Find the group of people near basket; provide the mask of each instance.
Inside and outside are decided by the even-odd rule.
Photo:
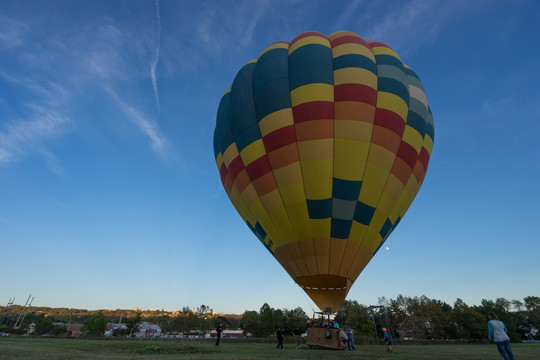
[[[500,354],[505,360],[514,360],[514,356],[510,344],[510,340],[508,336],[506,327],[502,321],[500,321],[495,313],[490,312],[488,315],[489,318],[488,327],[489,332],[488,337],[489,340],[494,339]],[[329,324],[320,324],[320,327],[326,327],[339,329],[339,336],[341,349],[346,350],[358,350],[354,342],[353,330],[348,325],[346,331],[340,327],[337,321],[334,321]],[[392,342],[386,328],[382,328],[387,352],[392,352]],[[283,349],[283,330],[278,326],[276,330],[276,335],[278,343],[276,349]],[[296,327],[292,333],[295,339],[296,349],[300,349],[300,341],[301,335],[299,327]],[[221,322],[216,329],[217,333],[217,338],[216,345],[219,346],[222,331],[223,331]],[[312,325],[308,322],[307,326],[309,327]]]

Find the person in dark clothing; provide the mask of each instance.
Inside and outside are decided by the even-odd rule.
[[[277,327],[276,333],[277,341],[278,339],[278,344],[276,348],[279,349],[281,347],[282,351],[283,349],[283,332],[280,327]]]
[[[221,334],[223,330],[222,327],[222,323],[219,323],[219,324],[216,329],[217,335],[216,347],[217,346],[219,346],[219,342],[221,337]]]
[[[296,327],[293,331],[293,335],[295,339],[296,349],[300,349],[300,339],[301,335],[299,327]]]

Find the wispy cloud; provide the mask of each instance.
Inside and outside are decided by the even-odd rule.
[[[96,89],[115,89],[109,91],[114,97],[117,105],[150,140],[152,151],[162,158],[166,157],[167,141],[160,133],[157,123],[147,118],[130,103],[135,96],[139,104],[140,95],[133,92],[125,93],[118,90],[134,79],[149,76],[156,107],[160,112],[160,102],[157,75],[160,52],[161,26],[160,1],[156,0],[154,4],[156,27],[154,32],[148,31],[149,27],[140,25],[140,21],[122,22],[113,17],[103,16],[97,20],[93,18],[80,22],[54,27],[46,32],[40,31],[39,22],[29,14],[24,20],[0,14],[0,50],[3,50],[0,77],[7,89],[0,97],[0,110],[2,117],[0,124],[0,166],[23,160],[29,156],[39,156],[54,173],[60,175],[64,174],[60,160],[50,148],[49,139],[64,137],[79,126],[75,123],[84,120],[71,116],[87,106]],[[133,22],[139,26],[131,26]]]
[[[131,122],[145,135],[150,139],[151,146],[154,152],[155,153],[164,159],[168,159],[168,150],[169,146],[168,142],[160,133],[157,123],[149,119],[140,112],[120,98],[118,94],[111,88],[107,86],[106,90],[112,97],[120,108],[126,115]]]
[[[0,164],[6,164],[10,162],[16,161],[30,153],[36,151],[43,151],[44,142],[51,139],[59,137],[65,132],[66,125],[70,119],[57,111],[46,107],[31,105],[32,116],[28,119],[5,123],[4,127],[0,132]],[[60,169],[59,164],[55,168]]]
[[[334,26],[335,30],[342,30],[351,27],[365,27],[366,31],[360,35],[367,40],[374,40],[383,42],[396,49],[401,54],[414,51],[424,44],[432,42],[436,40],[441,30],[456,18],[462,16],[465,11],[475,5],[463,0],[450,1],[438,0],[429,1],[415,0],[394,2],[391,7],[379,2],[370,2],[354,0],[348,6]]]
[[[3,49],[14,47],[20,44],[23,40],[24,35],[28,30],[28,26],[21,22],[17,21],[2,14],[0,14],[0,48],[5,48]]]
[[[265,12],[268,5],[268,0],[263,0],[258,2],[255,14],[253,14],[246,30],[240,42],[240,45],[243,46],[247,45],[251,43],[255,28],[258,23]]]
[[[158,112],[160,111],[160,104],[159,95],[156,76],[157,65],[159,61],[160,53],[161,24],[160,11],[160,4],[159,0],[156,0],[155,7],[156,5],[156,25],[157,29],[156,34],[156,42],[155,55],[150,67],[150,73],[153,87],[154,95]]]
[[[334,26],[334,31],[338,31],[343,30],[347,28],[351,22],[351,20],[358,16],[357,10],[363,2],[362,0],[352,0],[349,4],[345,10],[343,11],[341,16],[339,17]]]

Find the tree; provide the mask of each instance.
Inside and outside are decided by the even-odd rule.
[[[171,322],[171,317],[167,315],[160,315],[157,320],[157,324],[160,326],[162,333],[169,331],[169,329]]]
[[[363,335],[364,336],[374,336],[374,330],[372,320],[371,321],[369,310],[365,306],[361,305],[355,300],[345,300],[345,301],[342,307],[336,315],[337,318],[340,319],[341,323],[343,326],[347,325],[354,329],[357,336]]]
[[[308,317],[300,306],[296,308],[291,310],[283,310],[284,320],[284,329],[286,333],[291,334],[293,330],[298,327],[302,333],[306,330],[306,324]]]
[[[129,318],[125,320],[125,322],[126,326],[129,331],[130,337],[133,335],[133,331],[137,330],[142,322],[140,312],[138,312],[135,317]]]
[[[277,322],[275,318],[277,314],[274,309],[270,307],[266,302],[262,306],[259,312],[260,320],[260,325],[258,329],[258,333],[257,336],[268,336],[274,333],[276,326],[278,326]]]
[[[242,316],[240,325],[244,332],[244,334],[250,333],[255,336],[260,336],[259,328],[260,326],[260,318],[259,314],[255,311],[245,311],[243,315]]]
[[[88,333],[93,336],[103,336],[106,328],[106,322],[105,317],[102,311],[99,311],[94,314],[84,321],[82,330]]]
[[[35,329],[36,334],[44,334],[51,333],[53,328],[53,322],[51,318],[47,316],[43,313],[39,313],[34,319]]]
[[[474,308],[470,307],[462,300],[458,298],[454,304],[453,312],[453,316],[455,335],[453,338],[468,339],[485,339],[487,336],[487,321],[483,315],[475,310]]]

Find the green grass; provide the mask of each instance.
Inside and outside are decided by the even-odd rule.
[[[53,359],[57,360],[76,359],[219,359],[241,360],[254,359],[393,359],[413,360],[430,359],[453,360],[457,359],[466,360],[499,359],[495,344],[483,345],[396,345],[393,353],[386,353],[383,345],[368,345],[358,346],[358,351],[346,351],[315,349],[310,349],[305,346],[297,351],[292,344],[285,344],[285,350],[276,350],[274,344],[242,343],[235,341],[225,341],[217,348],[212,341],[203,342],[173,341],[112,340],[45,338],[2,337],[0,341],[0,359]],[[517,360],[540,360],[540,343],[514,343],[512,346]]]

